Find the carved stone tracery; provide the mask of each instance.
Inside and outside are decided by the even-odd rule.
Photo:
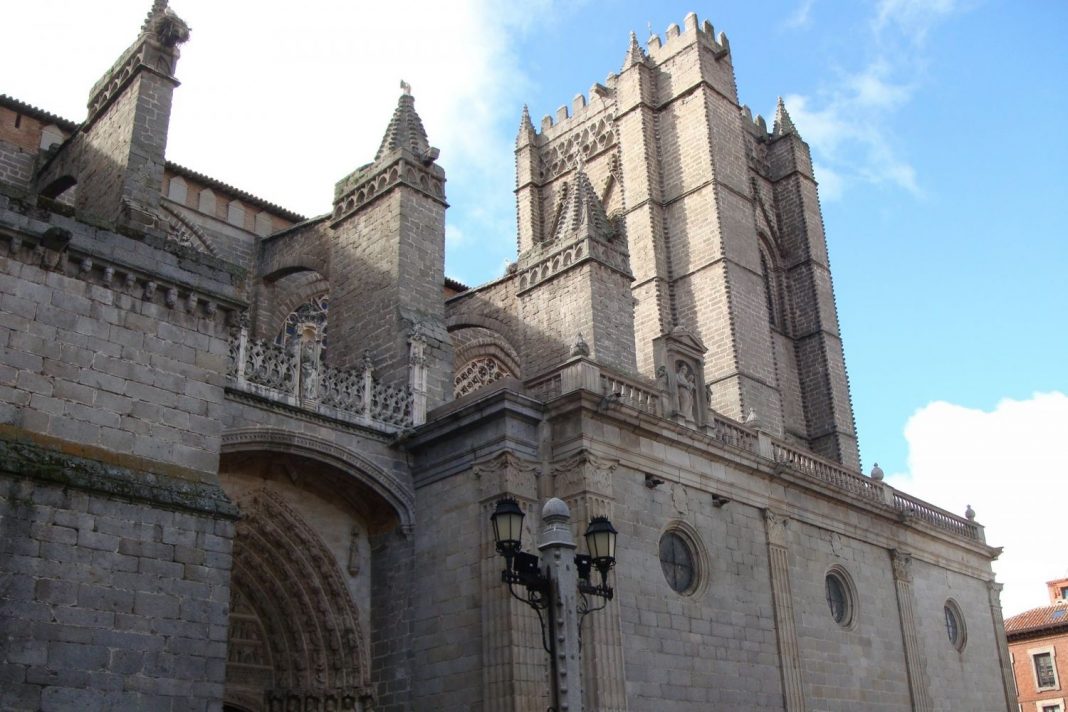
[[[458,370],[454,379],[454,394],[456,398],[473,392],[502,378],[514,376],[503,363],[493,356],[487,355],[475,358],[465,364],[462,368]]]

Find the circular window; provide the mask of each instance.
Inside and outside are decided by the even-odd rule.
[[[835,622],[844,627],[850,627],[854,618],[854,602],[855,598],[852,586],[846,573],[842,570],[836,568],[827,573],[825,580],[825,590],[826,600],[832,617]]]
[[[659,555],[662,569],[666,579],[673,590],[679,593],[687,593],[693,590],[697,579],[696,560],[694,550],[686,538],[674,531],[669,531],[662,536],[659,547]]]
[[[962,614],[955,601],[951,599],[946,602],[944,610],[945,625],[947,636],[951,644],[959,651],[963,650],[966,640],[966,631]]]

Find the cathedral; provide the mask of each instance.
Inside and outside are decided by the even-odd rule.
[[[403,90],[373,158],[336,182],[331,212],[310,219],[166,159],[168,122],[188,25],[157,0],[133,42],[90,90],[85,120],[73,122],[5,95],[0,97],[0,710],[470,711],[1012,711],[1016,700],[990,546],[971,512],[961,517],[887,485],[878,467],[862,473],[816,182],[809,150],[781,101],[771,125],[739,103],[728,38],[692,13],[641,45],[633,35],[605,65],[617,70],[537,125],[523,110],[515,144],[518,255],[500,278],[473,288],[444,275],[446,176],[408,88]]]

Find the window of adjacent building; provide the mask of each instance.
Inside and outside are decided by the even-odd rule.
[[[1055,661],[1055,650],[1051,647],[1029,649],[1028,654],[1032,661],[1035,680],[1035,686],[1037,690],[1044,690],[1057,689],[1059,685]]]
[[[855,613],[855,595],[853,586],[848,575],[844,570],[836,566],[829,571],[825,578],[825,591],[826,601],[832,618],[835,622],[844,627],[849,627],[853,624]]]
[[[1056,698],[1037,701],[1035,704],[1035,708],[1036,712],[1064,712],[1064,698]],[[1019,709],[1023,709],[1022,704]]]
[[[664,575],[672,589],[679,593],[688,593],[693,589],[696,581],[696,560],[693,549],[685,538],[675,531],[669,531],[663,535],[660,541],[659,551],[660,561]]]
[[[948,639],[953,646],[959,651],[963,650],[966,640],[966,630],[963,616],[957,603],[951,599],[946,601],[944,608],[944,613],[945,627]]]

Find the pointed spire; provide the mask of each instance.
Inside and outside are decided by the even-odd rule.
[[[536,133],[529,114],[528,106],[524,103],[521,116],[519,129],[516,140],[517,147],[527,145],[534,142]]]
[[[565,242],[588,236],[604,240],[612,239],[614,231],[608,219],[603,205],[580,162],[575,172],[574,177],[567,189],[567,193],[561,206],[553,240]]]
[[[409,85],[402,83],[403,90],[375,158],[376,162],[395,150],[407,150],[425,163],[430,163],[438,157],[438,150],[429,145],[428,139],[420,118],[414,109],[414,98],[411,94]]]
[[[154,0],[152,5],[141,28],[142,33],[149,31],[157,20],[165,14],[168,9],[168,0]]]
[[[636,34],[632,31],[630,34],[630,42],[624,62],[623,69],[624,70],[636,64],[641,64],[645,62],[645,55],[638,42]]]
[[[779,97],[774,122],[773,135],[777,136],[781,136],[789,134],[797,134],[796,129],[788,113],[782,97]]]

